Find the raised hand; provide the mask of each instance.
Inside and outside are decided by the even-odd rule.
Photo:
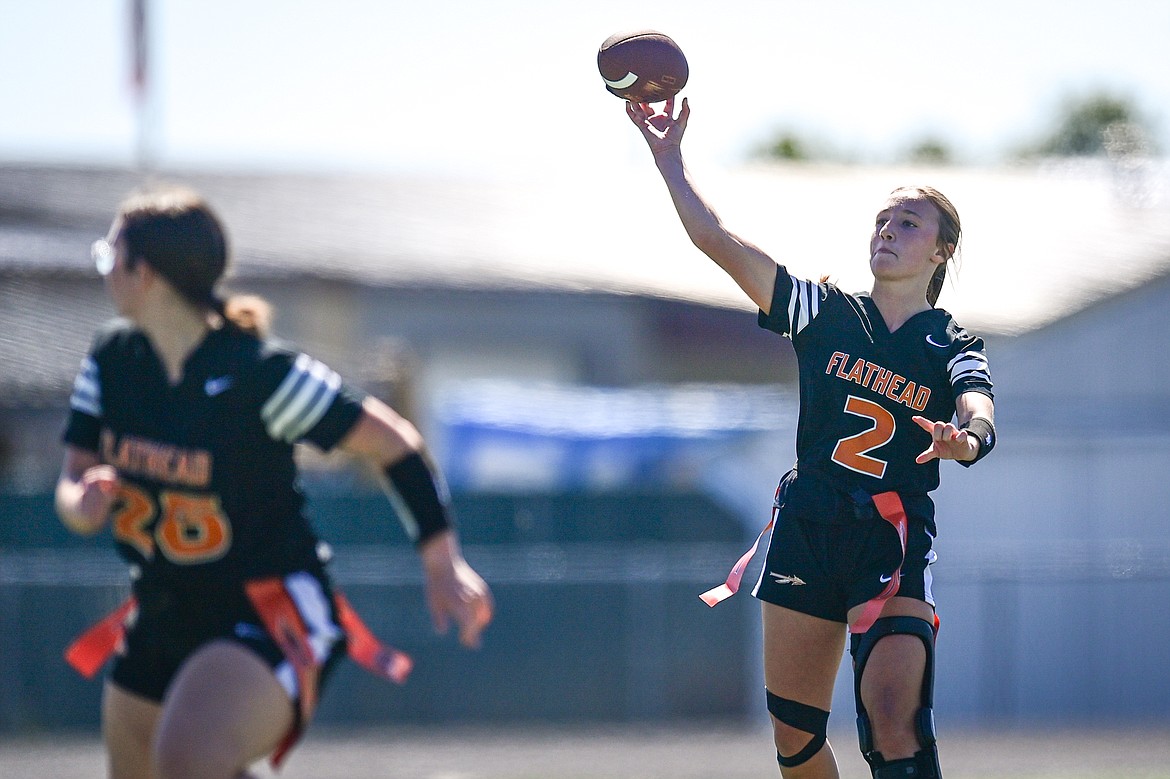
[[[626,111],[631,120],[641,131],[652,151],[656,154],[663,150],[680,147],[690,113],[689,105],[686,98],[683,99],[677,115],[675,115],[675,98],[667,100],[661,113],[655,112],[651,104],[626,102]]]
[[[923,464],[933,459],[939,459],[968,461],[974,459],[978,452],[978,445],[966,431],[949,422],[933,421],[921,416],[914,416],[913,421],[932,436],[932,445],[916,457],[916,463]]]

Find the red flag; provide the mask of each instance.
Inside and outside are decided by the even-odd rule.
[[[92,678],[101,667],[118,648],[123,640],[126,619],[136,607],[136,600],[130,596],[118,608],[86,631],[67,648],[65,655],[67,662],[79,673],[87,678]]]
[[[365,669],[373,674],[400,684],[404,683],[413,667],[413,660],[406,654],[381,642],[364,623],[345,597],[339,591],[335,591],[335,600],[337,604],[339,621],[347,636],[349,642],[348,651],[352,659]]]

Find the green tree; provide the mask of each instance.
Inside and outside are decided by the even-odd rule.
[[[927,138],[919,141],[909,148],[905,156],[908,161],[914,164],[939,165],[950,165],[953,161],[953,155],[949,147],[941,140],[934,138]]]
[[[782,132],[765,145],[762,151],[762,156],[771,159],[776,159],[788,161],[807,161],[810,156],[807,146],[799,137],[790,132]]]
[[[1024,150],[1021,156],[1056,156],[1061,157],[1084,156],[1105,156],[1109,151],[1106,142],[1108,135],[1117,133],[1117,128],[1128,128],[1131,135],[1150,136],[1145,121],[1128,99],[1106,93],[1096,93],[1083,98],[1067,100],[1059,112],[1054,131],[1033,146]]]

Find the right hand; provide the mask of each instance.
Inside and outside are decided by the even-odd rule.
[[[626,102],[626,111],[631,120],[641,131],[653,154],[657,155],[663,151],[679,149],[688,122],[690,111],[687,99],[683,98],[677,117],[675,115],[675,99],[666,100],[662,113],[655,113],[650,104]]]
[[[81,493],[76,508],[82,520],[95,532],[103,526],[108,519],[118,495],[119,481],[116,470],[112,466],[103,464],[88,468],[82,475],[80,481]]]
[[[464,559],[453,531],[447,530],[427,540],[419,550],[426,579],[426,597],[435,628],[441,634],[446,633],[452,621],[457,625],[460,643],[473,649],[480,646],[482,633],[494,617],[494,601],[489,587]]]

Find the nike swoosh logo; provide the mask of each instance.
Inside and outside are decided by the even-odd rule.
[[[267,634],[259,626],[244,622],[238,622],[234,628],[234,632],[237,637],[244,639],[261,639],[265,638]]]
[[[931,335],[928,334],[925,339],[927,343],[938,348],[947,348],[948,344],[941,344],[934,341]]]
[[[778,584],[789,584],[795,586],[805,585],[806,584],[803,580],[796,576],[771,573],[769,575],[775,579]]]
[[[205,394],[209,397],[217,396],[231,387],[233,383],[233,377],[229,375],[216,378],[210,378],[205,381],[204,388]]]
[[[888,583],[893,579],[892,575],[884,575],[879,577],[879,581],[884,584]]]
[[[616,89],[623,89],[632,85],[638,80],[638,76],[630,71],[625,76],[617,80],[610,80],[603,77],[603,81],[610,87]]]

